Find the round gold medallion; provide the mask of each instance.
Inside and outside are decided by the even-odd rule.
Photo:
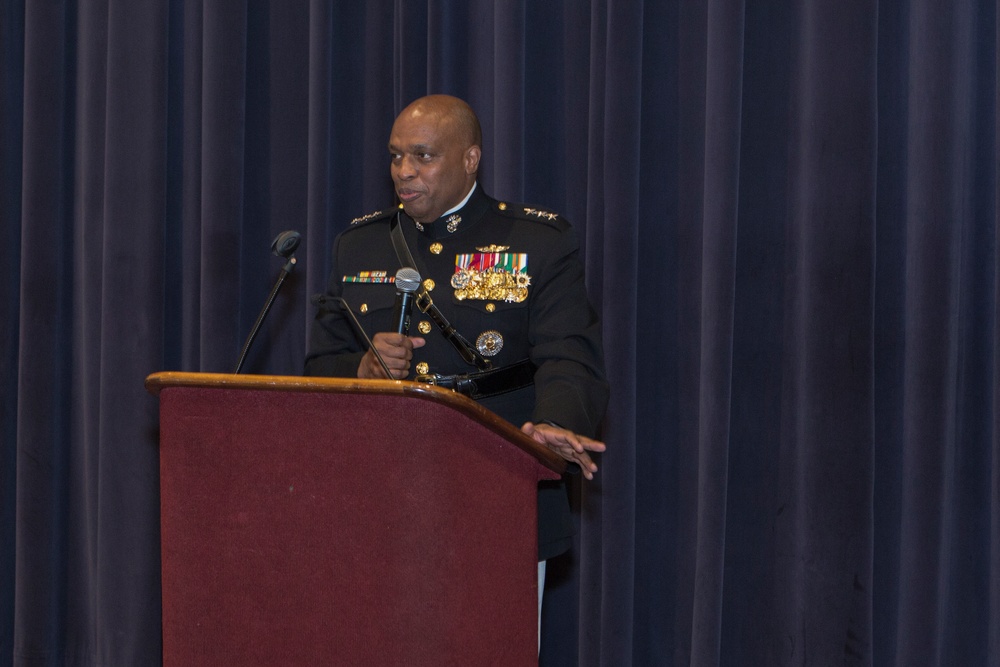
[[[489,330],[482,333],[477,337],[476,346],[479,352],[486,357],[492,357],[499,353],[503,347],[503,338],[501,334],[494,330]]]
[[[490,302],[485,305],[485,307],[486,311],[491,313],[495,311],[496,307],[494,303]]]
[[[424,320],[418,323],[418,329],[420,333],[425,335],[430,333],[432,328],[431,324],[428,320]]]
[[[432,279],[428,278],[423,281],[423,285],[424,289],[428,291],[428,292],[433,291],[435,287],[435,283]]]
[[[424,375],[429,372],[429,364],[425,362],[421,362],[416,365],[416,370],[417,374]]]

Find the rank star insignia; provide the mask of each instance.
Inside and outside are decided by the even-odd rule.
[[[349,223],[352,225],[356,225],[382,215],[382,211],[378,211],[371,213],[367,214],[354,219]]]
[[[457,214],[453,214],[447,218],[446,223],[447,223],[446,227],[449,233],[454,233],[457,229],[462,220],[461,216]]]
[[[524,212],[529,215],[532,215],[537,217],[546,219],[552,221],[558,219],[558,214],[546,211],[543,211],[531,208],[523,208]]]

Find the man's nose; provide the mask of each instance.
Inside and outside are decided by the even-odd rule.
[[[397,167],[397,174],[400,179],[407,180],[414,178],[417,173],[417,169],[413,159],[407,156],[403,156],[400,160]]]

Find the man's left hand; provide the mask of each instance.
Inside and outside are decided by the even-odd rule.
[[[588,452],[604,452],[606,448],[604,443],[575,433],[569,430],[551,424],[527,422],[521,428],[522,432],[529,436],[539,443],[545,445],[565,459],[579,464],[583,474],[588,480],[592,480],[598,469]]]

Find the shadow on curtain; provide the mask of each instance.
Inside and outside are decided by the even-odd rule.
[[[542,665],[988,665],[1000,663],[1000,367],[997,352],[997,11],[990,0],[818,3],[641,2],[285,3],[256,0],[51,3],[0,0],[0,313],[7,324],[0,332],[0,665],[154,665],[160,662],[157,407],[141,382],[156,370],[229,371],[281,264],[267,249],[276,233],[293,227],[304,234],[299,263],[247,362],[247,372],[300,373],[312,295],[326,282],[332,238],[351,219],[392,202],[384,141],[398,108],[428,91],[468,98],[484,122],[483,185],[497,196],[556,208],[579,229],[592,299],[603,315],[612,397],[599,480],[575,491],[580,528],[574,553],[550,566]]]

